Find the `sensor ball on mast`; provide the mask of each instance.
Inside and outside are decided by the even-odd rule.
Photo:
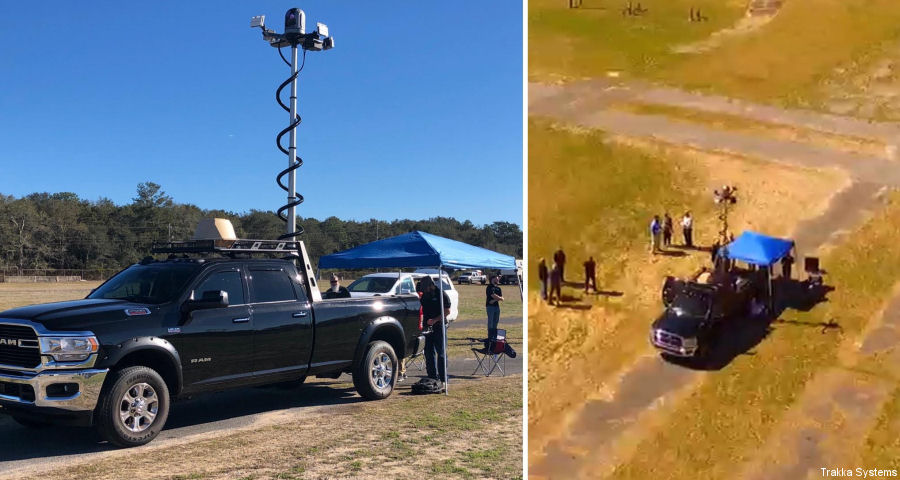
[[[277,175],[277,184],[288,194],[286,203],[277,210],[277,214],[286,224],[286,231],[279,239],[292,239],[302,234],[304,230],[296,224],[295,208],[303,202],[303,196],[296,192],[296,170],[303,164],[303,160],[297,156],[296,141],[296,130],[302,120],[297,112],[297,92],[298,76],[304,65],[307,52],[329,50],[334,47],[333,37],[329,36],[328,26],[317,22],[315,31],[306,33],[306,15],[300,8],[291,8],[285,14],[285,24],[284,33],[278,33],[265,27],[265,15],[252,17],[250,23],[251,28],[260,28],[264,39],[269,45],[278,49],[281,57],[291,68],[291,76],[281,83],[276,92],[276,99],[281,107],[290,114],[290,124],[279,132],[276,138],[277,147],[289,158],[288,166]],[[288,105],[282,101],[281,91],[290,85],[290,100]],[[291,60],[286,59],[280,50],[285,47],[291,47]],[[289,134],[289,145],[286,149],[281,142],[282,137]],[[302,62],[298,63],[298,49],[303,51]],[[282,181],[287,176],[287,185]]]

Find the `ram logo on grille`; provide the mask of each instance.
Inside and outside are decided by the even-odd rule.
[[[33,348],[37,345],[31,345],[37,341],[22,340],[13,338],[0,338],[0,345],[13,346],[21,348]]]

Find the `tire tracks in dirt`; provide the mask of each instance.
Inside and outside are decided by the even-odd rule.
[[[601,81],[588,81],[564,86],[529,85],[529,113],[629,137],[648,138],[666,143],[710,151],[724,152],[805,167],[838,167],[847,171],[853,181],[850,186],[834,194],[824,214],[797,224],[795,238],[806,252],[815,252],[825,245],[839,242],[842,235],[862,223],[871,209],[875,208],[885,186],[900,187],[900,168],[885,158],[857,154],[796,142],[723,131],[671,120],[664,116],[632,114],[610,110],[611,105],[624,99],[642,98],[660,100],[658,89],[636,93]],[[659,427],[662,407],[674,404],[700,385],[704,378],[702,373],[671,365],[656,356],[643,356],[615,377],[615,389],[604,398],[590,398],[574,413],[566,433],[550,441],[528,470],[533,478],[602,477],[629,458],[639,442]],[[712,98],[666,89],[667,100],[687,108],[724,109],[727,113],[745,116],[761,121],[802,123],[807,129],[811,123],[823,131],[897,141],[900,131],[893,125],[872,125],[862,121],[806,112],[797,112],[771,107],[747,108],[727,99]],[[829,370],[815,379],[829,386],[830,397],[854,427],[866,425],[886,397],[884,387]],[[808,426],[789,440],[805,450],[806,458],[817,459],[818,451],[811,448],[828,439],[828,432],[817,433]],[[819,417],[831,414],[818,395],[809,392],[796,407],[818,413]],[[857,429],[830,433],[861,436]],[[785,468],[786,475],[797,472],[799,467]]]

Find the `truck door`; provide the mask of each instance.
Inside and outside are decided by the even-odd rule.
[[[310,305],[301,288],[296,288],[289,272],[282,266],[251,266],[249,270],[250,286],[251,314],[255,328],[254,347],[254,369],[257,375],[272,376],[274,381],[277,377],[294,378],[304,375],[307,369],[312,347],[312,313]]]
[[[232,381],[243,375],[249,376],[252,371],[251,361],[253,349],[252,322],[247,297],[247,290],[240,267],[236,265],[217,267],[200,277],[192,289],[193,298],[200,298],[204,291],[215,291],[222,290],[228,293],[229,307],[198,310],[193,311],[189,320],[182,326],[179,334],[169,337],[180,353],[185,385],[212,384],[221,381]]]

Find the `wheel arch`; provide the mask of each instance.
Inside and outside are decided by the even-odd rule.
[[[381,340],[386,342],[392,346],[398,359],[401,360],[406,357],[406,349],[404,331],[402,326],[396,318],[389,316],[383,316],[375,319],[368,324],[361,335],[355,352],[353,365],[357,365],[365,355],[367,345],[374,341]]]
[[[183,381],[180,357],[172,344],[164,339],[156,337],[145,337],[132,339],[120,345],[116,352],[110,356],[108,362],[111,368],[116,370],[132,366],[144,366],[155,370],[164,380],[171,396],[179,394],[183,385]]]

